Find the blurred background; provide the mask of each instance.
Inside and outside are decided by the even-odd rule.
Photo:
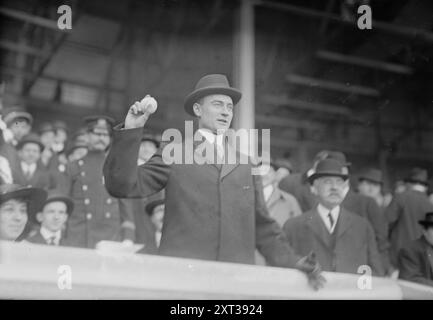
[[[13,0],[0,2],[1,26],[0,49],[1,104],[3,109],[16,105],[24,106],[34,117],[34,128],[45,121],[62,120],[73,130],[80,128],[84,115],[107,113],[121,122],[129,106],[149,93],[158,100],[159,108],[148,127],[159,134],[166,128],[184,128],[184,120],[189,119],[183,108],[183,99],[191,91],[199,78],[208,73],[225,73],[234,85],[243,89],[244,100],[238,108],[234,127],[271,128],[271,157],[284,157],[291,161],[296,171],[301,172],[309,168],[315,154],[321,149],[342,150],[352,163],[354,172],[365,166],[374,166],[384,170],[387,186],[405,176],[412,166],[426,167],[432,174],[433,151],[433,2],[429,0],[350,0],[303,1],[193,0],[154,0],[140,1],[88,0],[64,1]],[[367,3],[372,9],[373,27],[370,31],[357,28],[357,7]],[[72,30],[60,30],[57,25],[58,7],[65,4],[72,8]]]

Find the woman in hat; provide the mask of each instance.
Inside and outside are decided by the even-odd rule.
[[[17,241],[24,232],[28,221],[32,218],[41,207],[46,198],[47,194],[43,189],[23,187],[13,184],[7,184],[0,186],[0,240],[13,241]]]

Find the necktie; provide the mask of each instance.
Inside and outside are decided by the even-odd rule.
[[[47,243],[50,245],[54,245],[52,246],[56,245],[55,242],[56,237],[54,236],[53,236],[49,238],[49,242]]]
[[[334,225],[334,220],[330,211],[328,214],[328,216],[330,223],[330,229],[331,231]]]

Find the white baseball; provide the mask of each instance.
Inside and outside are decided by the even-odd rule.
[[[147,111],[151,114],[153,114],[157,109],[157,101],[152,97],[147,95],[146,97],[141,100],[141,103],[145,105]]]

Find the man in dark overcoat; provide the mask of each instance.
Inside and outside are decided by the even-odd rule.
[[[206,75],[198,81],[194,91],[187,96],[184,105],[186,112],[197,119],[199,129],[197,135],[200,141],[191,137],[185,137],[183,154],[193,160],[191,164],[182,161],[169,164],[165,159],[163,147],[146,163],[137,168],[137,157],[143,128],[156,102],[153,98],[147,97],[131,106],[126,117],[124,125],[114,129],[113,144],[105,163],[104,172],[107,188],[114,197],[139,197],[148,196],[165,188],[166,199],[162,235],[159,251],[162,255],[217,261],[250,264],[255,262],[256,246],[271,266],[296,267],[306,272],[315,287],[321,286],[323,281],[316,263],[307,257],[301,258],[297,256],[287,242],[278,224],[269,217],[264,199],[260,175],[253,175],[253,166],[250,162],[240,164],[240,154],[225,141],[224,133],[230,126],[235,106],[241,97],[241,92],[229,85],[226,76],[218,74]],[[209,161],[207,150],[216,150],[212,154],[217,161]],[[190,154],[187,145],[192,147]],[[236,159],[232,163],[227,159]],[[206,157],[202,156],[206,149]]]

